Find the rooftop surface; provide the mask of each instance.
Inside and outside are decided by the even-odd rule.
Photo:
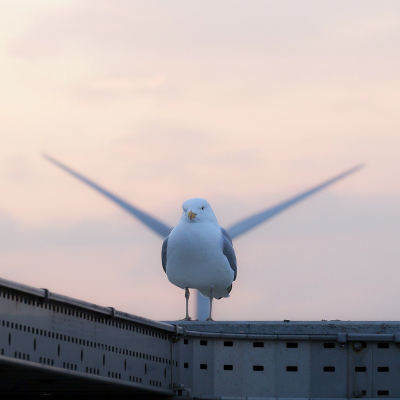
[[[281,335],[288,334],[294,334],[319,335],[343,333],[383,334],[389,334],[400,333],[400,321],[291,321],[287,322],[281,321],[169,321],[168,323],[181,326],[190,331],[236,334],[264,334],[262,335],[277,334]]]

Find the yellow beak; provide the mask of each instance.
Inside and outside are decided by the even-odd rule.
[[[197,214],[191,211],[189,211],[188,214],[188,218],[191,220],[196,217]]]

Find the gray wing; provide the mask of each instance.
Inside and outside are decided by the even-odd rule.
[[[165,238],[171,232],[172,228],[168,226],[159,220],[153,217],[149,214],[142,211],[138,208],[132,205],[108,191],[82,175],[63,164],[51,157],[43,154],[43,157],[52,163],[83,182],[91,187],[124,209],[129,213],[134,216],[149,228],[159,235]]]
[[[221,228],[221,232],[223,236],[223,253],[226,257],[227,258],[231,268],[233,270],[234,274],[234,279],[232,280],[236,280],[237,274],[237,265],[235,252],[232,244],[232,240],[229,234],[225,229]]]
[[[169,236],[167,236],[164,241],[162,247],[161,258],[162,256],[162,266],[165,273],[166,273],[167,259],[167,252],[168,240]]]
[[[247,218],[228,228],[229,234],[234,238],[246,232],[290,207],[334,183],[361,169],[364,165],[359,165],[336,176],[323,183],[297,195],[279,204]]]
[[[232,239],[229,233],[228,232],[228,231],[221,227],[221,231],[224,237],[229,240],[229,241],[232,245]]]

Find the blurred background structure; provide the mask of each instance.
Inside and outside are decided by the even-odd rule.
[[[293,209],[234,242],[240,270],[230,299],[215,302],[214,319],[257,320],[306,319],[398,320],[400,240],[399,132],[400,60],[396,52],[400,39],[400,4],[396,1],[263,2],[251,5],[235,1],[190,3],[182,1],[52,1],[17,1],[0,4],[1,131],[0,162],[0,273],[1,277],[155,319],[172,320],[184,315],[183,292],[169,283],[161,268],[159,239],[105,200],[59,173],[39,156],[45,151],[174,227],[179,219],[183,200],[197,196],[208,198],[223,227],[289,197],[359,162],[367,162],[368,168]]]

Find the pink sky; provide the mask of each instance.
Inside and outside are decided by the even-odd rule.
[[[44,151],[172,226],[179,220],[182,201],[195,196],[208,198],[222,226],[226,227],[238,220],[293,195],[363,161],[368,167],[233,242],[238,256],[238,277],[229,300],[216,301],[214,319],[257,320],[312,319],[398,320],[400,265],[400,128],[399,114],[400,96],[400,3],[396,1],[267,1],[263,2],[215,1],[34,1],[14,1],[0,4],[0,103],[1,140],[0,153],[0,277],[156,319],[178,319],[184,316],[184,292],[169,283],[160,265],[161,239],[112,204],[41,158]]]

